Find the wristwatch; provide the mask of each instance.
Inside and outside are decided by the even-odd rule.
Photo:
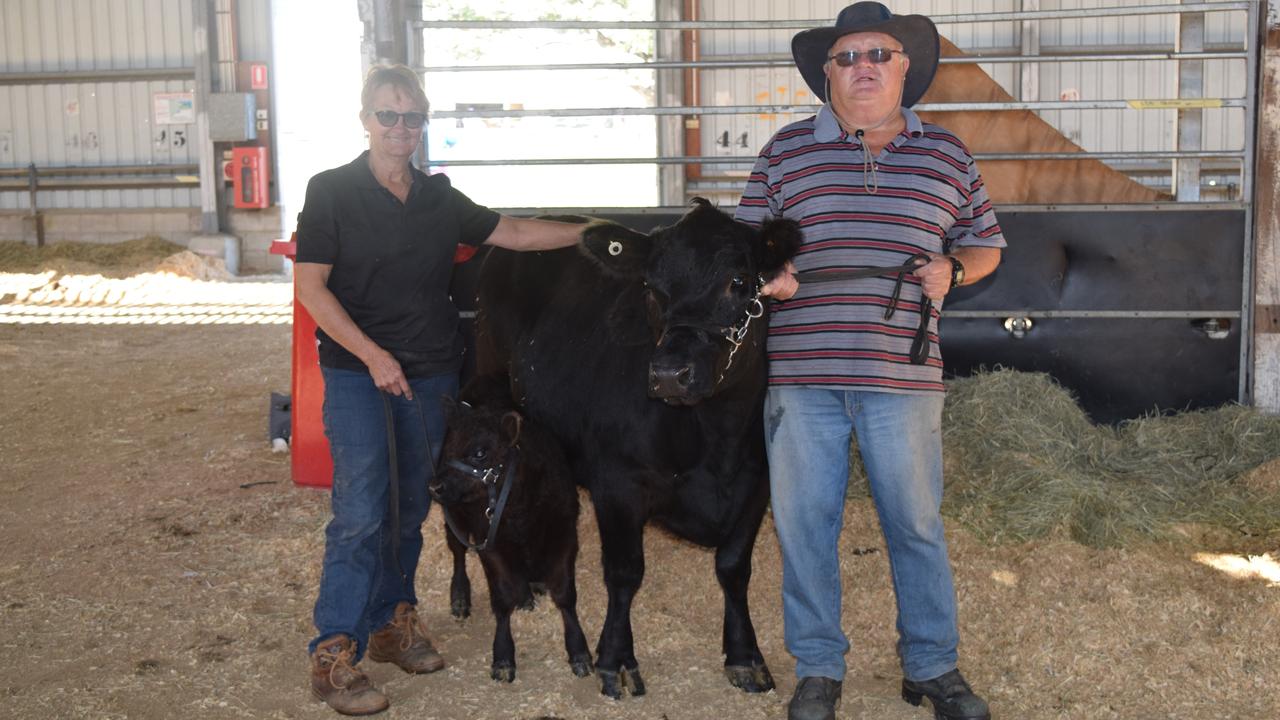
[[[965,275],[965,270],[964,266],[960,260],[954,256],[949,255],[947,256],[952,266],[949,290],[957,287],[963,284]]]

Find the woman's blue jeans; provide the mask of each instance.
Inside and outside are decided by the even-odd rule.
[[[318,632],[308,648],[313,653],[320,640],[342,633],[357,641],[357,660],[364,655],[369,635],[391,620],[398,602],[417,603],[414,580],[422,544],[421,527],[431,506],[427,486],[443,442],[444,420],[440,399],[445,395],[456,397],[459,377],[454,373],[410,380],[414,399],[388,395],[394,424],[399,488],[399,569],[393,558],[389,501],[390,475],[387,428],[383,397],[368,373],[322,367],[325,389],[323,421],[334,465],[331,499],[332,517],[325,530],[325,548],[319,594],[314,608],[314,623]]]
[[[844,679],[849,643],[841,627],[841,577],[838,551],[848,479],[851,433],[855,433],[886,543],[898,609],[898,651],[906,678],[916,681],[929,680],[956,668],[958,636],[955,595],[940,511],[942,494],[941,393],[906,394],[797,387],[770,387],[765,403],[766,439],[771,475],[772,510],[783,556],[784,641],[797,662],[796,675]]]

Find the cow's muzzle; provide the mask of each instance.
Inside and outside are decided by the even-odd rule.
[[[698,400],[689,395],[695,378],[695,372],[691,363],[663,362],[656,361],[650,364],[649,377],[649,393],[651,397],[661,399],[671,404],[692,404]]]

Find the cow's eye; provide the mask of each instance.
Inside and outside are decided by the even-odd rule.
[[[745,280],[743,276],[737,275],[732,278],[731,283],[732,287],[737,288],[742,288],[745,284]]]
[[[482,447],[477,447],[472,450],[471,454],[471,458],[475,460],[482,460],[486,458],[488,454],[487,448]]]

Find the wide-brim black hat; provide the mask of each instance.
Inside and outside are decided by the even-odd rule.
[[[823,69],[830,49],[837,39],[845,35],[858,32],[880,32],[891,36],[900,41],[911,62],[905,79],[901,106],[908,107],[914,105],[926,91],[936,72],[939,55],[939,36],[935,25],[929,18],[921,15],[894,15],[880,2],[864,1],[849,6],[840,12],[834,26],[804,30],[793,37],[792,50],[796,65],[809,87],[823,102],[827,102],[826,77]]]

